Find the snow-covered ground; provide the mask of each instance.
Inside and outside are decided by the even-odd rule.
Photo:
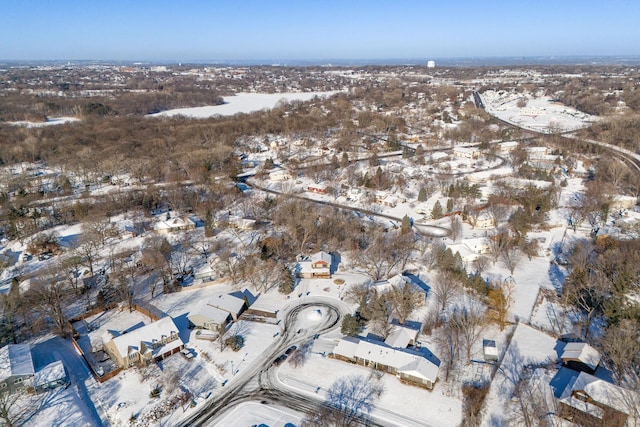
[[[573,108],[554,101],[550,97],[543,95],[521,94],[521,93],[487,90],[481,95],[487,111],[501,119],[521,127],[541,132],[548,132],[552,130],[567,131],[580,129],[591,124],[596,118]],[[526,106],[519,108],[518,103],[522,98],[526,98]]]
[[[441,383],[437,383],[432,391],[404,385],[393,375],[384,374],[381,379],[384,391],[372,414],[394,425],[410,427],[415,426],[449,426],[458,425],[461,420],[461,402],[457,396],[450,395],[446,387]],[[315,395],[318,388],[317,397],[326,398],[325,392],[335,380],[354,374],[369,376],[373,371],[368,368],[325,357],[319,355],[314,343],[313,353],[303,367],[295,368],[289,363],[284,363],[278,371],[278,376],[281,382],[286,386],[302,392]],[[320,339],[320,346],[324,345]]]
[[[63,124],[72,122],[79,121],[79,119],[75,117],[57,117],[55,118],[47,118],[47,121],[40,122],[26,121],[21,121],[7,122],[7,124],[19,126],[23,126],[32,128],[35,127],[42,127],[46,126]]]
[[[550,361],[555,361],[559,356],[557,352],[557,341],[552,337],[529,326],[519,323],[516,328],[509,346],[491,384],[487,398],[487,404],[488,411],[484,419],[483,425],[488,426],[506,425],[504,415],[504,406],[509,402],[517,384],[526,365],[543,365]]]
[[[230,116],[239,113],[249,113],[261,110],[274,108],[279,101],[307,101],[317,97],[325,97],[333,95],[335,91],[327,92],[294,92],[269,94],[261,93],[241,93],[234,96],[224,97],[224,104],[220,105],[174,109],[148,115],[151,117],[164,117],[183,116],[191,118],[207,118],[217,116]]]
[[[300,424],[304,416],[296,413],[290,409],[271,404],[267,405],[254,402],[247,402],[236,406],[227,414],[212,424],[205,424],[210,426],[229,427],[265,426],[272,427],[294,427]]]

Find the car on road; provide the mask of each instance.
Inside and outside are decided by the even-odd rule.
[[[285,356],[286,354],[287,356],[294,352],[297,348],[297,346],[296,345],[292,345],[292,346],[288,348],[285,352]]]
[[[287,356],[288,355],[284,354],[280,356],[273,361],[273,365],[278,366],[284,362],[287,358]]]

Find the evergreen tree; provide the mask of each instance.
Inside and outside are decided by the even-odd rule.
[[[443,217],[443,211],[440,201],[436,201],[436,202],[432,210],[432,211],[431,215],[433,219],[439,219]]]
[[[401,230],[401,234],[406,234],[410,232],[411,230],[411,221],[407,214],[402,218]]]
[[[204,225],[204,229],[205,237],[212,237],[214,234],[214,227],[213,223],[212,214],[211,212],[208,208],[205,215]]]
[[[447,202],[447,212],[452,212],[454,210],[454,206],[453,199],[451,198],[449,198]]]
[[[416,199],[420,202],[423,202],[427,200],[427,193],[425,187],[420,187],[420,189],[418,195],[418,199]]]
[[[359,335],[360,327],[360,323],[357,318],[357,317],[350,314],[346,314],[343,319],[341,327],[341,331],[344,335],[355,336]]]
[[[343,152],[340,165],[342,168],[346,168],[349,164],[349,160],[347,152]]]
[[[291,271],[287,266],[283,266],[281,273],[280,278],[279,292],[283,294],[290,294],[294,288],[295,280]]]

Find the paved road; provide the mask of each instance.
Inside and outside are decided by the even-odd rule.
[[[258,360],[238,374],[224,389],[224,394],[211,400],[201,411],[184,421],[181,425],[192,426],[215,425],[215,421],[222,415],[241,402],[252,401],[276,402],[305,413],[311,410],[315,410],[322,402],[290,391],[282,392],[274,382],[270,373],[274,368],[273,361],[282,354],[292,345],[298,345],[307,340],[316,334],[324,333],[339,327],[341,316],[340,310],[325,302],[315,302],[307,300],[287,311],[280,340]],[[320,322],[311,329],[304,322],[303,316],[310,310],[323,309],[325,314]]]

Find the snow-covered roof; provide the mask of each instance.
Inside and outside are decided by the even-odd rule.
[[[388,345],[395,348],[405,348],[409,345],[412,340],[415,340],[420,330],[417,330],[400,325],[394,325],[391,331],[384,342]]]
[[[156,223],[154,227],[157,230],[177,229],[187,227],[194,227],[195,223],[191,219],[187,217],[175,217],[170,219]]]
[[[333,353],[340,356],[350,359],[362,359],[394,368],[400,373],[404,373],[408,375],[435,382],[438,374],[439,360],[436,359],[437,363],[427,358],[424,354],[405,349],[395,349],[382,342],[355,338],[351,337],[344,337],[334,349]]]
[[[192,314],[191,313],[188,317],[195,315],[199,315],[205,317],[210,322],[217,324],[221,324],[226,322],[230,314],[229,312],[213,306],[206,304],[198,310]]]
[[[167,343],[164,345],[153,348],[153,340],[161,342],[164,337],[168,337],[173,334],[177,334],[179,331],[172,318],[167,316],[149,324],[114,338],[112,341],[120,355],[124,357],[132,352],[141,352],[141,343],[144,343],[148,351],[152,351],[154,355],[159,354],[163,354],[185,344],[179,337],[175,340]]]
[[[330,267],[332,260],[332,258],[330,254],[323,251],[321,251],[311,255],[310,260],[313,264],[320,263],[326,264]]]
[[[206,305],[217,308],[226,312],[236,315],[242,310],[245,304],[245,300],[230,294],[220,294],[216,296],[211,298],[207,301]]]
[[[582,391],[588,395],[593,401],[604,405],[626,414],[630,414],[630,409],[626,403],[628,402],[630,397],[634,398],[637,402],[638,397],[633,391],[625,389],[603,380],[587,373],[581,372],[578,376],[572,379],[568,384],[561,396],[561,400],[571,406],[571,398],[574,392],[578,391]]]
[[[561,358],[563,361],[568,360],[573,360],[578,361],[586,365],[593,370],[597,368],[601,358],[600,353],[595,349],[586,343],[572,342],[565,345]]]
[[[2,381],[13,376],[20,375],[32,375],[35,373],[29,344],[10,344],[0,349],[0,381]]]
[[[332,259],[331,255],[323,251],[321,251],[312,255],[307,259],[298,262],[298,271],[301,273],[312,273],[316,274],[323,273],[330,274],[330,270]]]
[[[36,373],[33,380],[33,385],[37,387],[39,386],[48,384],[66,377],[65,369],[62,361],[58,360],[45,366]]]

